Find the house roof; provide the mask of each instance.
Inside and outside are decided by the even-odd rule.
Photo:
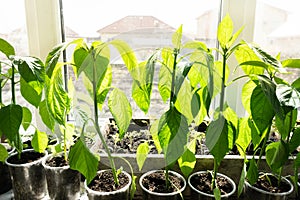
[[[102,28],[97,31],[100,34],[106,33],[119,34],[119,33],[132,31],[140,29],[153,28],[162,28],[171,30],[175,30],[174,28],[162,21],[152,16],[127,16],[113,23]]]

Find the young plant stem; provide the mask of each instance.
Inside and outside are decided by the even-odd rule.
[[[66,132],[67,126],[66,128],[66,124],[65,122],[64,129],[64,134],[63,132],[64,136],[63,135],[64,139],[64,158],[66,162],[67,160],[67,152],[66,141],[67,143],[66,138]]]
[[[15,68],[13,64],[12,66],[12,70],[11,85],[12,99],[12,103],[15,104],[16,104],[15,93],[15,77],[14,76],[15,72]]]
[[[227,54],[227,50],[225,49],[223,50],[222,59],[223,57],[222,66],[222,81],[221,86],[220,103],[220,107],[219,118],[223,113],[224,106],[225,92],[225,77],[226,73],[225,68],[226,70]],[[218,165],[215,159],[214,160],[214,170],[212,184],[212,188],[213,190],[216,186],[216,182],[218,169]]]
[[[178,49],[174,49],[174,53],[173,51],[174,57],[173,67],[172,76],[171,90],[170,103],[170,110],[171,108],[175,103],[176,100],[174,99],[175,97],[175,78],[176,74],[177,58],[179,50]]]
[[[213,174],[212,185],[212,189],[213,191],[215,187],[216,189],[216,184],[218,169],[218,165],[215,159],[214,160],[214,165]]]
[[[166,186],[167,190],[168,190],[170,186],[169,175],[169,171],[168,167],[166,167],[165,172]]]
[[[98,120],[98,109],[96,89],[96,60],[95,53],[96,52],[92,51],[93,55],[93,79],[92,83],[93,87],[93,93],[94,109],[94,113],[96,130],[99,136],[103,146],[108,156],[108,157],[112,171],[113,177],[116,185],[119,185],[115,164],[112,156],[104,138],[101,132]]]
[[[223,111],[224,107],[225,91],[225,77],[226,73],[225,68],[226,70],[227,55],[227,51],[228,50],[224,49],[224,52],[222,56],[223,57],[222,68],[222,78],[221,87],[220,102],[220,111],[219,115],[221,115]]]
[[[270,133],[270,126],[267,131],[267,133],[263,141],[263,143],[260,154],[259,153],[259,158],[257,162],[257,166],[259,166],[260,161],[265,150],[267,141],[269,137]]]

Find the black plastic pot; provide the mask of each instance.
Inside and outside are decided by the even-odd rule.
[[[290,184],[290,189],[288,192],[278,193],[273,193],[266,191],[262,190],[251,185],[249,182],[245,181],[244,188],[245,195],[246,199],[265,200],[283,200],[288,199],[288,196],[291,195],[294,189],[294,187],[292,183],[287,179],[284,177],[282,177],[281,181],[287,183],[289,186]],[[274,174],[267,173],[267,175],[272,175]]]
[[[191,179],[192,177],[202,173],[209,173],[206,171],[198,171],[200,172],[196,172],[190,175],[188,179],[188,184],[191,189],[191,199],[208,200],[214,200],[215,198],[213,194],[211,194],[205,193],[195,188],[191,183]],[[220,176],[228,180],[232,186],[232,188],[233,188],[231,192],[221,196],[222,199],[230,199],[234,194],[236,190],[236,186],[233,180],[227,176],[223,174],[219,173],[218,172],[217,176]]]
[[[52,158],[53,156],[52,154],[45,157],[47,158],[43,160],[42,164],[45,170],[47,182],[48,192],[50,199],[55,200],[67,200],[80,199],[80,182],[81,176],[79,172],[74,170],[70,169],[70,166],[56,167],[52,167],[46,164],[46,161]]]
[[[119,190],[111,192],[103,192],[95,191],[89,188],[86,181],[85,180],[84,184],[87,194],[89,200],[129,200],[130,188],[132,181],[131,177],[126,171],[122,171],[122,173],[126,175],[128,177],[129,181],[129,183],[124,187]],[[96,173],[99,174],[108,170],[101,170]]]
[[[8,166],[4,163],[0,162],[0,194],[6,193],[7,192],[12,189],[12,184],[9,172]],[[6,147],[7,151],[8,150],[10,146],[6,143],[1,143],[2,145]],[[14,149],[13,149],[8,152],[9,156],[10,155],[13,153]]]
[[[47,185],[45,173],[44,169],[42,165],[42,161],[46,158],[47,154],[46,150],[43,157],[39,159],[29,163],[21,164],[14,164],[10,162],[12,158],[18,156],[17,153],[14,153],[7,158],[5,162],[8,166],[12,182],[14,197],[15,200],[24,199],[29,199],[33,200],[46,198],[48,196],[47,189]],[[27,149],[21,153],[28,152],[34,152],[34,149]]]
[[[173,171],[169,171],[169,174],[176,176],[183,181],[184,184],[183,187],[178,190],[178,191],[170,193],[161,193],[149,191],[148,189],[143,186],[142,182],[145,177],[150,174],[157,172],[163,172],[163,170],[153,170],[148,172],[147,172],[142,175],[139,180],[139,184],[143,191],[143,199],[146,200],[153,200],[151,199],[158,200],[177,200],[182,199],[182,194],[186,187],[186,182],[183,176],[182,176],[178,173]]]

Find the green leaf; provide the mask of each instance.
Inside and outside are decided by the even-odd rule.
[[[300,59],[288,59],[283,61],[282,60],[282,65],[283,67],[294,68],[300,68]]]
[[[110,89],[112,81],[112,68],[109,64],[105,73],[98,82],[97,91],[97,101],[99,109],[102,109],[102,107],[105,101],[107,95]]]
[[[269,54],[260,48],[255,46],[250,46],[251,48],[254,52],[260,59],[273,67],[278,68],[276,69],[281,69],[282,67],[281,62],[277,60],[277,59],[273,57]]]
[[[54,68],[50,81],[48,86],[47,84],[47,94],[46,99],[48,110],[52,117],[61,125],[65,125],[66,121],[66,117],[68,113],[70,110],[71,105],[71,101],[67,93],[64,88],[63,79],[61,70],[62,70],[60,65],[58,65]]]
[[[161,147],[158,135],[158,129],[159,121],[161,120],[157,119],[159,120],[155,120],[152,124],[150,128],[150,132],[155,146],[158,152],[159,155],[162,151],[162,147]]]
[[[214,196],[216,200],[221,200],[221,192],[219,188],[217,187],[213,189]]]
[[[46,149],[48,145],[48,137],[46,133],[45,132],[41,132],[38,130],[36,130],[35,134],[34,134],[32,139],[31,144],[33,148],[36,152],[43,153]]]
[[[83,40],[84,39],[77,39],[70,42],[67,42],[60,44],[52,49],[48,54],[46,60],[45,65],[46,69],[46,73],[50,78],[52,75],[52,73],[57,63],[60,56],[65,49],[72,44],[76,44],[78,45],[82,44]],[[75,74],[76,76],[76,72],[75,70]]]
[[[52,132],[54,132],[55,122],[55,121],[52,117],[47,108],[46,101],[47,100],[44,100],[40,103],[39,108],[39,115],[40,115],[43,122]]]
[[[295,109],[287,113],[284,117],[284,119],[282,119],[276,115],[275,120],[276,127],[278,130],[281,136],[281,139],[285,140],[294,127],[296,123],[297,117],[297,110]]]
[[[241,27],[237,32],[233,34],[233,35],[230,39],[230,40],[227,45],[228,48],[229,46],[229,49],[232,45],[234,43],[241,33],[243,31],[244,27]]]
[[[80,173],[84,175],[87,180],[87,184],[89,184],[93,179],[96,175],[98,168],[98,160],[89,150],[81,139],[79,139],[71,148],[69,154],[69,159],[70,167],[71,169],[79,171]]]
[[[136,154],[136,158],[139,169],[141,171],[145,161],[149,152],[149,147],[148,142],[143,142],[145,143],[142,143],[138,146]]]
[[[279,84],[276,89],[276,95],[281,105],[288,106],[295,108],[295,109],[300,107],[300,92],[295,88],[291,86],[282,84]]]
[[[205,43],[198,41],[189,41],[185,42],[185,43],[182,48],[184,49],[188,49],[201,50],[208,51],[208,49]]]
[[[271,104],[276,115],[283,119],[284,115],[284,113],[279,101],[276,95],[276,84],[271,80],[265,76],[263,75],[259,75],[258,78],[259,78],[259,82],[261,86],[262,90],[263,91],[265,95],[268,99]]]
[[[251,185],[255,184],[258,179],[259,175],[258,168],[257,164],[254,158],[252,158],[249,163],[249,167],[247,173],[247,179]]]
[[[130,122],[132,118],[132,111],[130,103],[127,98],[125,94],[120,90],[116,88],[110,93],[110,95],[108,100],[108,104],[110,111],[112,114],[115,120],[119,130],[119,137],[122,139],[129,126]]]
[[[22,125],[25,130],[28,130],[26,129],[30,126],[32,119],[32,114],[30,110],[26,107],[22,107],[23,113],[22,121]]]
[[[246,74],[262,74],[264,73],[264,69],[265,68],[261,67],[261,61],[259,58],[251,49],[247,44],[244,44],[237,47],[234,52],[235,54],[235,56],[239,64],[244,63],[242,66],[242,68]],[[248,61],[250,65],[245,65]],[[258,64],[259,65],[254,65],[254,64]]]
[[[252,138],[251,137],[251,129],[249,125],[250,121],[250,119],[245,117],[246,118],[241,118],[239,124],[239,129],[236,141],[237,147],[241,156],[246,156],[246,150],[250,143]]]
[[[5,54],[8,59],[10,55],[15,55],[15,51],[12,45],[5,40],[1,38],[0,39],[0,51]]]
[[[130,200],[133,200],[136,189],[136,180],[137,176],[133,175],[132,178],[132,182],[130,188]]]
[[[287,162],[289,154],[289,149],[288,144],[282,141],[278,141],[280,142],[274,142],[270,144],[266,147],[266,160],[272,171],[276,172],[282,167],[283,167],[286,162]]]
[[[172,107],[172,108],[162,115],[159,122],[158,129],[158,135],[159,141],[164,153],[165,159],[167,166],[173,163],[183,154],[185,150],[184,146],[188,143],[187,142],[188,137],[187,136],[189,131],[188,126],[187,119],[174,107]]]
[[[6,147],[5,149],[5,145],[4,147],[0,142],[0,162],[4,162],[8,156],[8,153]],[[1,42],[1,37],[0,40]]]
[[[250,107],[251,98],[253,91],[257,86],[257,84],[251,80],[244,84],[244,85],[242,89],[242,103],[246,111],[250,114],[251,112],[251,105]]]
[[[296,150],[299,145],[300,147],[300,129],[298,126],[293,132],[292,136],[289,143],[289,152],[291,153],[295,150]]]
[[[170,97],[171,92],[172,74],[172,67],[169,65],[173,65],[172,60],[174,63],[174,59],[171,53],[170,53],[166,50],[161,53],[165,56],[163,56],[164,60],[164,64],[161,67],[159,73],[159,79],[158,88],[161,96],[164,102],[166,102]]]
[[[247,165],[245,163],[247,161],[244,161],[243,169],[242,170],[238,186],[238,197],[241,197],[239,196],[243,193],[244,189],[244,185],[246,180],[244,179],[246,179],[247,169]]]
[[[183,114],[187,119],[189,124],[191,123],[194,117],[193,116],[191,108],[193,106],[191,105],[192,101],[193,94],[192,93],[192,89],[188,81],[189,80],[185,80],[181,86],[181,87],[176,97],[177,97],[176,99],[175,106],[179,112]]]
[[[22,150],[22,145],[21,138],[19,133],[19,129],[21,125],[23,116],[23,110],[21,106],[13,104],[0,108],[0,127],[1,131],[9,140],[16,148],[19,152],[23,151]]]
[[[235,138],[234,133],[235,132],[234,128],[231,123],[227,121],[224,117],[225,116],[220,115],[220,117],[216,120],[212,122],[211,123],[208,128],[206,134],[206,144],[211,153],[216,161],[218,166],[219,166],[221,162],[224,157],[229,151],[233,146],[234,138]]]
[[[38,87],[39,88],[35,90],[39,93],[41,92],[43,88],[43,84],[45,80],[45,67],[43,63],[40,59],[33,57],[21,57],[15,56],[13,61],[14,65],[16,65],[18,66],[18,70],[22,78],[28,83],[32,82],[37,82],[36,85],[37,85],[36,88]]]
[[[272,106],[270,102],[264,93],[261,87],[257,86],[253,91],[252,95],[251,96],[250,104],[251,114],[254,122],[260,133],[261,134],[268,128],[269,128],[272,122],[272,120],[274,116],[274,111]]]
[[[39,105],[42,97],[42,93],[41,92],[39,93],[35,90],[35,86],[32,86],[37,82],[33,82],[27,83],[22,77],[20,80],[20,90],[22,95],[29,103],[37,108]]]
[[[177,32],[173,33],[172,38],[172,43],[174,47],[174,48],[179,50],[181,47],[182,31],[182,25],[180,25],[180,27],[175,31]]]
[[[119,52],[125,64],[125,65],[129,71],[130,72],[134,70],[138,65],[138,63],[135,55],[134,52],[127,43],[121,40],[113,40],[108,43],[112,45],[119,51]]]
[[[219,24],[218,26],[217,37],[220,44],[223,49],[226,48],[228,49],[231,46],[227,43],[229,43],[231,38],[232,38],[233,30],[233,23],[229,15],[227,14],[222,20]]]
[[[178,164],[180,168],[181,171],[186,178],[191,174],[194,169],[196,162],[196,160],[195,153],[189,150],[188,148],[178,160]]]
[[[174,94],[177,95],[180,90],[182,85],[190,70],[193,64],[194,63],[188,63],[183,66],[185,67],[177,66],[176,70],[175,79],[175,89]]]
[[[132,92],[132,96],[134,100],[141,110],[145,113],[147,113],[150,106],[150,102],[152,90],[153,80],[154,75],[155,59],[154,61],[152,56],[147,62],[143,62],[139,64],[139,67],[138,67],[132,72],[133,76]]]

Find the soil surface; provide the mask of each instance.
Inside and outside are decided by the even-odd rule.
[[[35,161],[41,158],[45,155],[44,153],[40,153],[32,151],[30,152],[22,152],[21,155],[20,159],[18,158],[18,154],[15,155],[9,158],[8,157],[8,162],[14,164],[21,164],[30,163]]]
[[[278,187],[278,180],[275,176],[271,175],[261,175],[258,180],[253,186],[262,190],[267,191],[273,193],[280,193],[287,192],[291,189],[289,185],[285,182],[281,181],[280,185]]]
[[[106,192],[110,192],[118,190],[124,187],[129,183],[129,179],[126,175],[122,173],[118,175],[119,185],[116,185],[114,181],[113,175],[111,171],[104,171],[96,176],[91,182],[88,186],[91,189],[95,191]]]
[[[50,166],[51,167],[59,167],[68,166],[69,164],[69,162],[65,160],[63,156],[56,156],[58,157],[53,157],[50,159],[46,161],[46,165]]]
[[[147,189],[152,192],[163,193],[170,193],[178,191],[178,189],[180,189],[183,187],[184,183],[181,179],[174,175],[170,173],[169,174],[169,179],[171,183],[171,186],[167,188],[166,185],[166,181],[165,174],[162,172],[156,172],[145,176],[145,177],[142,181],[143,186]]]
[[[207,194],[213,194],[212,185],[212,174],[208,172],[209,173],[201,173],[196,175],[191,178],[191,183],[194,187],[195,188],[202,192],[206,193]],[[225,178],[220,176],[217,176],[217,182],[216,180],[217,186],[221,191],[221,195],[224,195],[230,193],[233,189],[232,185],[231,184],[228,179]]]

